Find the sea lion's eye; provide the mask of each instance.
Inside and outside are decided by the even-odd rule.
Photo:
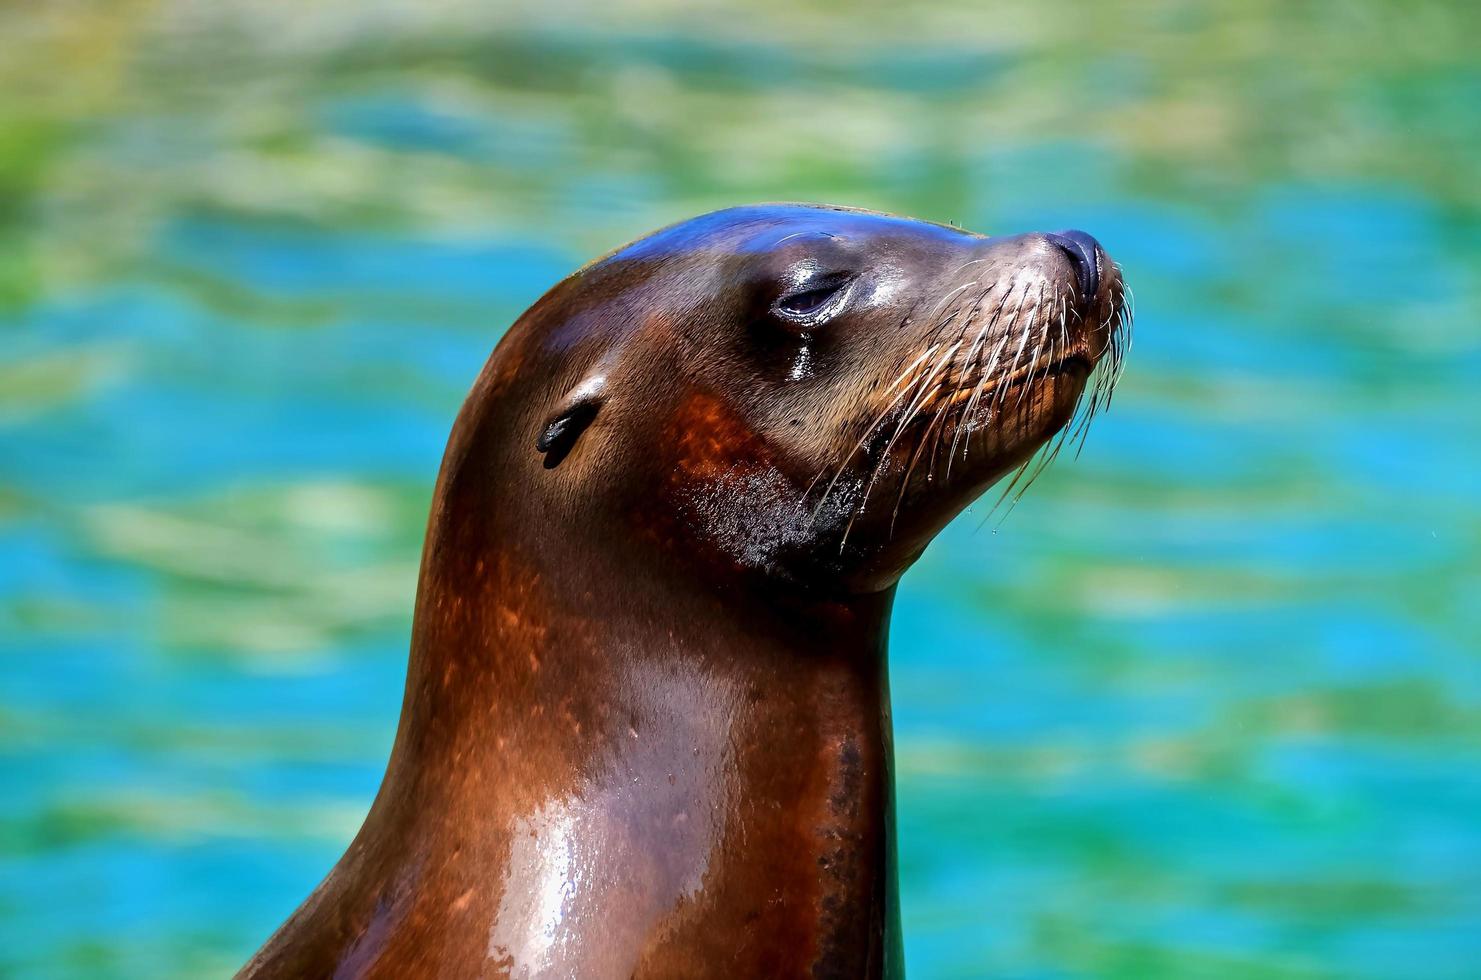
[[[792,294],[781,299],[778,304],[778,308],[785,313],[796,316],[803,316],[816,312],[832,296],[837,292],[839,287],[835,285]]]
[[[841,308],[853,276],[849,274],[839,274],[806,283],[805,288],[782,295],[774,304],[775,311],[781,318],[802,326],[811,326],[821,322]]]

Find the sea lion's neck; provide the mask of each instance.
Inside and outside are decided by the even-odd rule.
[[[506,548],[497,562],[425,568],[405,708],[386,782],[367,829],[386,820],[384,838],[418,840],[419,878],[435,873],[449,905],[480,906],[488,955],[537,972],[610,963],[612,975],[629,976],[637,967],[712,963],[717,948],[751,960],[756,974],[782,975],[823,963],[850,976],[880,975],[899,940],[895,917],[892,766],[885,644],[891,592],[845,602],[803,599],[735,586],[719,592],[683,575],[633,577],[595,557],[573,569],[523,563]]]

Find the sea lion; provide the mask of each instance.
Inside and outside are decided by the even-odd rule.
[[[1119,368],[1129,324],[1119,268],[1081,231],[988,238],[951,227],[847,208],[771,204],[720,211],[666,228],[596,261],[554,287],[515,322],[488,360],[453,428],[435,491],[421,568],[403,712],[383,784],[362,829],[330,875],[242,970],[242,977],[874,977],[902,972],[894,864],[891,727],[886,669],[887,624],[897,580],[942,526],[1002,475],[1018,470],[1102,404]]]

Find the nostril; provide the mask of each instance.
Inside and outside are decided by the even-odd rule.
[[[1100,283],[1099,247],[1095,239],[1085,232],[1072,229],[1047,235],[1050,241],[1069,255],[1075,264],[1078,284],[1082,298],[1094,297],[1098,292]]]

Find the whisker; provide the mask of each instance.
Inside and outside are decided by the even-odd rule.
[[[921,393],[907,411],[874,464],[859,505],[845,529],[840,545],[840,554],[846,544],[847,538],[858,516],[862,514],[867,507],[868,500],[883,468],[901,434],[914,419],[925,402],[931,381],[946,366],[960,345],[960,340],[949,347],[917,388]]]
[[[862,436],[840,463],[834,477],[826,488],[813,513],[815,518],[852,458],[870,439],[878,427],[899,402],[909,396],[916,389],[913,381],[904,387],[867,428]],[[887,390],[892,390],[897,386],[922,362],[928,359],[935,351],[939,345],[933,345],[914,360]],[[824,473],[820,473],[811,483],[804,494],[805,500]]]
[[[978,379],[973,391],[959,417],[959,422],[954,433],[947,461],[946,479],[950,478],[951,469],[956,453],[957,445],[964,431],[973,406],[987,376],[985,372],[978,371]],[[999,302],[998,307],[993,316],[983,323],[968,353],[963,370],[964,379],[981,350],[990,328],[997,322],[1007,298],[1006,294]],[[995,287],[995,283],[981,293],[977,301],[977,307]],[[963,457],[965,461],[966,456],[964,447]]]
[[[1018,387],[1018,396],[1015,402],[1015,406],[1021,404],[1026,392],[1030,390],[1032,384],[1034,371],[1039,362],[1039,358],[1042,351],[1042,342],[1036,344],[1028,362],[1028,375]],[[1044,288],[1041,284],[1038,298],[1031,316],[1025,327],[1024,336],[1025,343],[1038,325],[1044,301]],[[1018,363],[1015,358],[1014,371]]]
[[[893,537],[895,525],[898,517],[900,507],[905,497],[915,468],[928,442],[930,433],[942,423],[947,413],[939,412],[929,423],[926,431],[912,457],[900,484],[900,488],[892,514],[889,530],[889,536]],[[943,387],[943,383],[938,383],[938,391]]]

